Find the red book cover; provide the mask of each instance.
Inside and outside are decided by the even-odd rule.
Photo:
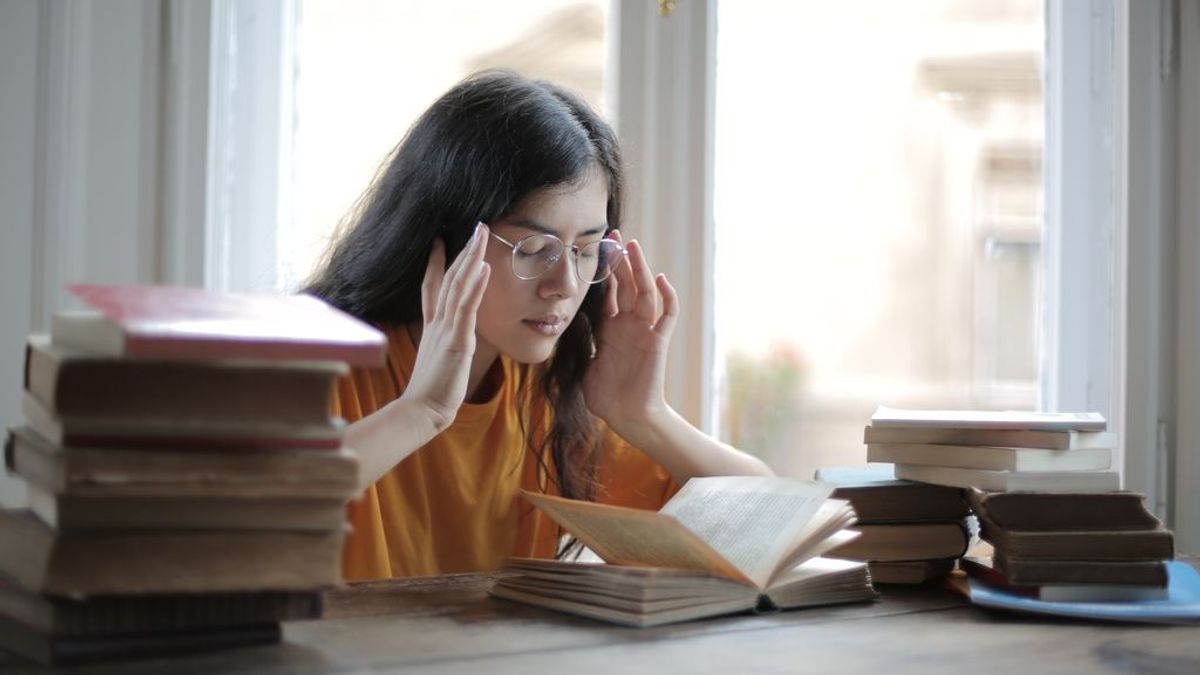
[[[139,358],[204,360],[223,359],[313,360],[341,361],[356,366],[379,367],[385,363],[386,338],[379,330],[311,296],[227,293],[197,288],[165,286],[73,284],[68,290],[101,313],[102,317],[61,314],[55,317],[53,342],[88,352]]]

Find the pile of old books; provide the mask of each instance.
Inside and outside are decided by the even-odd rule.
[[[972,489],[967,496],[980,527],[980,536],[994,547],[992,557],[965,558],[963,569],[974,578],[1017,594],[1049,601],[1137,601],[1166,599],[1169,580],[1167,562],[1174,557],[1173,535],[1145,507],[1142,495],[1130,492],[1086,493],[1048,492],[986,492]]]
[[[962,488],[972,487],[994,491],[1019,491],[1106,492],[1119,489],[1119,475],[1110,469],[1117,434],[1107,431],[1104,417],[1096,413],[1056,413],[932,410],[913,410],[879,407],[865,430],[868,462],[894,463],[897,478]]]
[[[890,465],[873,465],[866,467],[821,468],[816,473],[817,480],[834,484],[833,498],[848,500],[859,518],[853,528],[860,536],[828,552],[827,556],[867,562],[873,584],[924,584],[942,579],[954,569],[957,559],[966,552],[969,541],[967,522],[968,509],[962,489],[896,479]]]
[[[217,294],[191,288],[80,286],[71,289],[97,311],[57,315],[50,336],[31,336],[27,348],[24,402],[25,424],[9,430],[5,465],[28,484],[28,510],[0,510],[0,648],[48,663],[278,641],[281,621],[319,616],[322,589],[339,582],[345,501],[358,492],[358,463],[342,445],[343,423],[330,417],[330,399],[336,379],[352,364],[381,365],[385,343],[381,333],[311,298]]]

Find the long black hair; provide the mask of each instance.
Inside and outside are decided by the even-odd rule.
[[[381,326],[397,326],[422,319],[420,288],[432,245],[437,236],[445,240],[447,261],[452,261],[467,243],[477,222],[499,222],[534,190],[580,182],[598,165],[608,182],[608,229],[619,228],[623,170],[613,129],[576,94],[548,82],[528,79],[507,71],[491,71],[473,75],[450,89],[419,118],[389,156],[306,291],[359,318]],[[584,402],[581,385],[603,317],[603,284],[591,285],[578,313],[562,335],[549,362],[538,367],[531,385],[551,403],[552,418],[525,420],[528,442],[542,468],[539,481],[548,480],[547,455],[553,459],[554,477],[561,495],[579,499],[594,499],[598,445],[596,425]],[[528,428],[548,429],[535,446]],[[540,411],[543,407],[526,405],[526,411]]]

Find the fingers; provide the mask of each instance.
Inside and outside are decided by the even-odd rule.
[[[658,316],[658,299],[654,279],[639,243],[635,240],[630,242],[628,248],[630,253],[629,257],[637,290],[634,306],[634,310],[637,316],[643,319],[649,324],[654,323]]]
[[[482,262],[472,278],[465,295],[455,309],[453,317],[453,329],[455,334],[460,337],[465,337],[474,333],[476,320],[483,295],[490,277],[490,264]]]
[[[630,260],[628,255],[622,257],[613,273],[612,277],[616,282],[617,289],[616,298],[618,313],[632,313],[636,307],[637,287]],[[613,231],[613,237],[616,241],[624,243],[619,231]]]
[[[655,279],[656,285],[663,299],[663,312],[654,326],[653,330],[662,337],[670,338],[677,320],[679,308],[677,295],[675,290],[668,281],[665,275],[660,273]]]
[[[472,237],[445,274],[439,294],[437,317],[442,318],[452,314],[469,292],[472,284],[478,281],[479,266],[483,264],[482,259],[486,249],[487,225],[478,224]]]
[[[443,279],[445,267],[445,247],[443,241],[437,237],[434,241],[421,287],[422,309],[423,318],[427,324],[434,319],[437,309],[437,304]]]

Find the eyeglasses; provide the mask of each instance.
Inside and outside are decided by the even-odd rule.
[[[535,233],[522,238],[514,243],[494,233],[490,233],[492,237],[512,248],[512,271],[519,279],[530,280],[540,277],[552,268],[562,257],[565,250],[570,249],[574,259],[576,276],[585,284],[599,283],[609,277],[616,266],[626,254],[625,248],[618,242],[610,239],[603,239],[591,242],[583,246],[567,245],[555,235],[544,233]]]

